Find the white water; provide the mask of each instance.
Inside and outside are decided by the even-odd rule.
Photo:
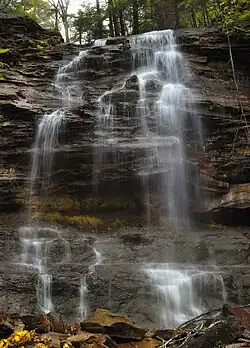
[[[58,137],[59,133],[64,117],[64,110],[57,110],[52,113],[44,115],[38,125],[34,144],[31,150],[32,162],[30,180],[30,185],[29,189],[31,197],[35,193],[35,185],[39,182],[43,190],[45,191],[44,194],[47,194],[47,190],[51,180],[51,174],[55,148],[58,144]]]
[[[37,197],[43,203],[49,195],[49,186],[51,182],[52,168],[54,158],[54,154],[58,146],[58,141],[61,128],[65,119],[65,108],[69,108],[80,104],[82,100],[77,80],[77,75],[86,52],[80,52],[79,56],[75,58],[69,63],[59,69],[56,77],[55,86],[57,90],[62,95],[62,107],[50,114],[45,114],[38,124],[34,143],[31,150],[31,166],[29,190],[29,199],[28,203],[29,211],[29,220],[32,224],[21,229],[21,255],[19,264],[27,268],[32,269],[37,272],[37,301],[41,311],[47,313],[53,310],[52,291],[52,284],[53,282],[52,275],[48,273],[48,265],[47,260],[51,244],[57,237],[64,244],[65,250],[63,257],[62,263],[69,263],[71,258],[70,244],[61,237],[59,231],[48,228],[47,231],[55,235],[52,239],[44,234],[44,228],[39,227],[33,220],[32,209],[33,204]]]
[[[149,176],[157,174],[158,187],[162,193],[162,211],[166,206],[166,212],[168,219],[172,226],[178,227],[181,220],[188,221],[188,199],[187,184],[186,151],[184,141],[186,113],[192,114],[192,96],[191,92],[183,83],[186,75],[184,63],[182,55],[178,50],[172,30],[159,31],[143,34],[132,39],[131,44],[135,72],[138,78],[139,86],[140,98],[137,104],[137,115],[139,120],[141,120],[141,127],[143,134],[141,141],[144,145],[145,137],[149,138],[151,142],[151,147],[145,146],[145,157],[141,164],[141,169],[138,175]],[[156,82],[162,86],[157,99],[153,104],[149,104],[147,95],[150,93],[152,82]],[[194,129],[194,134],[200,133],[200,128],[199,119],[193,121]],[[150,117],[153,111],[156,125],[156,129],[152,129]],[[150,206],[150,199],[149,188],[146,187],[148,203]],[[149,185],[150,176],[147,180],[147,185]]]
[[[70,262],[71,258],[71,251],[69,242],[62,237],[60,231],[56,229],[45,227],[33,226],[28,226],[20,228],[21,248],[21,252],[19,265],[36,272],[38,277],[37,284],[37,302],[40,309],[43,313],[47,313],[53,310],[52,295],[52,275],[48,273],[48,269],[51,262],[55,265],[64,264]],[[60,258],[56,260],[53,260],[53,256],[51,251],[54,245],[59,242],[64,246],[64,252],[60,254]]]
[[[120,148],[133,149],[143,151],[143,155],[140,161],[137,174],[141,176],[144,183],[146,201],[149,208],[150,204],[150,184],[152,180],[157,183],[157,189],[161,197],[160,214],[168,216],[169,223],[175,228],[184,223],[188,226],[188,169],[186,165],[185,130],[187,121],[191,124],[194,140],[198,144],[201,139],[200,121],[193,109],[193,100],[191,90],[184,85],[187,73],[182,55],[178,50],[172,30],[162,30],[143,34],[138,36],[132,37],[130,41],[134,68],[131,76],[138,78],[139,96],[136,107],[136,113],[140,134],[134,140],[122,139],[117,132],[119,114],[117,110],[117,103],[111,95],[125,88],[126,82],[120,87],[104,93],[99,102],[99,114],[96,134],[98,138],[96,153],[95,178],[105,163],[107,153],[114,153],[114,161],[118,161]],[[156,95],[156,99],[152,97],[152,92]],[[150,210],[147,216],[150,220]]]
[[[169,264],[163,264],[150,268],[144,269],[145,272],[149,277],[156,291],[158,301],[157,306],[159,310],[159,325],[163,328],[173,328],[194,317],[197,316],[213,305],[214,305],[217,300],[218,306],[226,302],[226,292],[222,276],[218,274],[216,269],[213,271],[207,271],[201,268],[193,267],[190,266],[189,269],[184,269],[177,265]]]
[[[139,86],[139,98],[136,108],[137,116],[141,134],[131,142],[121,142],[115,129],[116,125],[117,109],[112,97],[112,92],[107,92],[100,99],[100,110],[97,130],[101,138],[98,163],[99,167],[103,164],[106,146],[110,148],[122,148],[143,149],[145,158],[141,161],[138,173],[147,185],[145,192],[149,207],[150,195],[149,182],[152,175],[159,175],[158,182],[162,195],[162,208],[167,207],[169,219],[176,227],[180,218],[187,219],[188,215],[186,178],[187,174],[185,163],[186,152],[184,145],[185,120],[186,114],[193,114],[191,92],[183,83],[185,72],[182,55],[177,50],[172,31],[164,31],[143,34],[131,40],[132,51],[134,59],[134,68],[133,75],[137,75]],[[145,270],[158,292],[161,311],[160,317],[162,325],[172,327],[177,325],[203,311],[202,296],[207,297],[207,290],[211,287],[215,289],[215,293],[224,300],[225,294],[222,278],[216,274],[195,270],[187,271],[167,267],[163,269],[151,268]],[[48,269],[49,248],[54,238],[44,237],[42,228],[26,227],[21,238],[22,250],[20,264],[33,269],[38,273],[37,294],[38,303],[42,311],[46,313],[53,310],[52,291],[53,278]],[[32,152],[32,162],[30,192],[32,197],[39,181],[43,189],[47,188],[50,183],[54,152],[58,142],[58,137],[64,116],[64,109],[59,109],[49,115],[45,115],[38,126],[35,143]],[[86,53],[84,52],[59,70],[56,80],[56,87],[62,92],[63,104],[67,107],[78,105],[81,98],[77,77],[82,68],[83,59]],[[93,244],[93,248],[96,258],[94,264],[90,265],[86,274],[82,275],[79,286],[79,316],[81,320],[86,319],[88,312],[88,291],[87,276],[95,272],[95,267],[102,262],[102,257]],[[152,83],[158,82],[160,88],[157,99],[152,103],[147,102]],[[69,263],[71,258],[70,245],[64,240],[65,250],[61,263]],[[199,122],[193,117],[192,122],[195,134],[200,134]],[[153,127],[150,119],[154,118],[154,123],[157,127]],[[63,239],[60,235],[56,232],[56,238]],[[124,82],[120,89],[126,87]]]
[[[88,294],[88,290],[86,278],[86,275],[84,275],[80,280],[80,286],[79,291],[80,295],[79,304],[79,317],[80,321],[82,321],[86,319],[88,314],[88,302],[87,298]]]
[[[80,292],[79,307],[79,318],[81,321],[86,320],[89,313],[88,294],[88,290],[87,277],[95,272],[95,267],[100,264],[103,260],[101,253],[96,249],[96,241],[93,241],[93,238],[89,238],[91,239],[86,239],[88,245],[92,250],[94,254],[95,258],[95,259],[94,263],[89,266],[88,269],[87,273],[81,278],[80,283],[79,294]]]

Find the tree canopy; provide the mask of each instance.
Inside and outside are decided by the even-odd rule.
[[[107,36],[115,36],[136,34],[151,30],[159,30],[168,28],[209,27],[216,25],[220,25],[223,31],[230,34],[237,31],[250,31],[250,0],[107,0],[103,4],[98,0],[94,3],[79,2],[79,9],[77,13],[73,14],[69,14],[70,0],[0,0],[0,12],[12,12],[25,14],[35,19],[42,25],[51,29],[62,30],[67,42],[71,41],[83,43]]]

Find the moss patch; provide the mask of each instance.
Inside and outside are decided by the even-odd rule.
[[[0,54],[4,54],[10,51],[10,49],[6,48],[8,49],[4,49],[0,48]]]
[[[73,225],[77,227],[83,227],[96,228],[100,227],[103,223],[103,221],[99,218],[95,216],[83,215],[70,216],[64,215],[58,212],[53,212],[49,213],[43,214],[38,214],[36,215],[36,219],[44,221],[48,221],[60,223],[64,223]]]
[[[12,126],[11,122],[7,121],[3,121],[5,122],[0,122],[0,127],[5,127]],[[0,75],[0,79],[1,81],[1,77]]]

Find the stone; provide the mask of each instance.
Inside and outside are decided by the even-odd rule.
[[[244,342],[246,343],[236,343],[224,346],[227,348],[237,348],[246,347],[250,347],[250,343],[248,342]]]
[[[70,336],[66,334],[62,334],[55,332],[49,332],[51,333],[46,333],[42,334],[39,336],[41,341],[44,342],[50,342],[50,346],[54,347],[55,348],[61,348],[62,344],[62,342],[66,340],[66,339]]]
[[[201,171],[201,198],[189,202],[195,220],[203,222],[194,232],[174,233],[161,227],[145,228],[146,208],[143,185],[137,174],[141,150],[127,145],[135,144],[140,134],[136,111],[138,94],[136,77],[131,76],[132,66],[131,53],[127,44],[121,47],[121,42],[113,42],[103,47],[91,48],[82,64],[83,69],[76,79],[81,95],[80,102],[66,112],[66,122],[59,139],[60,145],[55,153],[52,180],[49,188],[51,205],[48,210],[52,215],[59,211],[66,216],[97,216],[108,222],[105,234],[112,242],[104,242],[98,230],[98,244],[105,259],[88,278],[88,297],[90,309],[102,306],[118,313],[130,313],[139,322],[152,327],[157,321],[156,299],[153,295],[147,279],[140,269],[140,263],[158,263],[163,261],[206,265],[213,257],[223,270],[222,274],[230,302],[237,305],[240,292],[245,304],[250,302],[248,273],[249,255],[249,242],[248,231],[222,227],[215,224],[232,225],[249,225],[249,196],[250,168],[246,122],[242,116],[238,101],[240,97],[244,113],[249,121],[249,40],[246,35],[240,39],[231,42],[236,72],[238,76],[240,95],[235,92],[229,60],[227,37],[216,29],[184,30],[176,32],[191,73],[186,84],[194,89],[194,105],[203,124],[204,151],[188,167],[192,173],[188,185],[191,191],[197,184],[194,173]],[[63,44],[61,36],[40,27],[30,19],[16,18],[0,22],[0,47],[10,47],[11,51],[0,65],[0,91],[0,187],[1,193],[0,208],[2,213],[22,212],[15,216],[1,214],[0,283],[0,307],[11,313],[19,312],[23,315],[38,314],[36,295],[37,276],[33,273],[20,273],[19,267],[13,263],[20,251],[18,226],[26,222],[24,213],[27,197],[27,180],[30,169],[30,149],[33,143],[37,122],[44,113],[49,113],[62,106],[61,96],[52,85],[59,67],[69,62],[80,51],[78,46]],[[81,240],[87,229],[81,225],[77,230],[67,224],[62,234],[70,245],[72,252],[72,262],[61,265],[50,265],[53,276],[53,301],[58,312],[71,319],[78,315],[80,278],[87,273],[88,263],[94,261],[94,255]],[[107,151],[103,171],[94,181],[96,146],[96,119],[98,115],[98,98],[105,92],[111,90],[118,111],[114,130],[121,140],[121,146],[116,157],[114,153]],[[151,207],[154,214],[153,219],[155,225],[165,217],[159,206],[159,194],[154,191]],[[48,41],[48,45],[41,52],[33,47],[38,39]],[[191,159],[194,146],[187,125],[187,140]],[[55,255],[61,255],[62,243],[54,242]],[[149,90],[147,96],[149,102],[157,97],[155,91]],[[68,208],[64,196],[71,197],[72,203]],[[39,217],[43,224],[48,222],[47,215]],[[121,334],[121,330],[114,328],[115,334]],[[128,84],[117,92],[126,80]],[[59,227],[58,221],[52,221],[53,225]],[[55,203],[62,202],[63,210]],[[206,245],[200,245],[201,239]],[[98,196],[92,194],[98,191]]]
[[[250,306],[248,305],[249,306],[236,307],[224,306],[223,308],[223,312],[227,314],[227,316],[232,315],[234,316],[235,320],[239,320],[245,328],[245,329],[250,330]],[[245,333],[246,335],[246,332]]]
[[[39,328],[38,328],[40,332],[43,331],[47,332],[52,331],[59,333],[64,334],[66,330],[66,326],[64,322],[62,317],[60,315],[52,314],[54,313],[49,313],[46,315],[41,315],[39,318],[39,323],[40,321]]]
[[[77,335],[71,336],[67,338],[67,342],[70,342],[74,347],[78,348],[82,347],[95,348],[106,348],[104,347],[115,348],[116,344],[107,336],[102,334],[94,334],[86,332],[82,332]]]
[[[190,201],[196,219],[204,221],[214,220],[225,223],[234,213],[237,221],[244,221],[236,214],[247,214],[249,207],[249,195],[247,186],[249,181],[249,156],[244,145],[247,141],[245,131],[245,122],[240,116],[240,110],[228,66],[228,47],[227,38],[216,29],[185,30],[175,32],[193,74],[188,84],[195,87],[195,104],[198,114],[202,119],[205,138],[204,145],[205,150],[198,159],[201,175],[200,185],[207,199],[200,202]],[[0,110],[2,124],[12,121],[11,127],[0,127],[4,134],[2,144],[1,161],[7,170],[15,165],[15,186],[6,176],[0,183],[5,196],[1,203],[5,210],[21,208],[25,203],[20,197],[20,190],[24,189],[25,179],[29,172],[27,152],[33,141],[37,118],[41,117],[44,112],[50,112],[61,105],[60,97],[51,86],[51,82],[55,76],[63,54],[66,62],[78,53],[75,46],[62,44],[62,38],[56,34],[41,28],[29,19],[14,18],[1,22],[1,29],[4,34],[12,20],[12,35],[8,45],[15,48],[12,54],[18,69],[11,66],[11,56],[5,66],[1,68],[6,79],[0,82],[2,87]],[[56,154],[52,185],[57,199],[61,197],[66,183],[69,196],[74,194],[78,202],[92,198],[94,164],[95,121],[98,111],[96,101],[104,92],[120,85],[126,80],[125,88],[111,93],[116,104],[118,112],[116,132],[128,143],[138,137],[138,122],[135,109],[138,98],[138,85],[135,76],[129,76],[132,68],[131,53],[128,47],[118,47],[126,38],[110,38],[105,46],[91,48],[82,63],[84,68],[78,81],[83,92],[82,105],[68,112],[66,129],[60,138],[61,148]],[[89,210],[94,214],[97,210],[98,200],[107,201],[112,198],[114,203],[117,197],[123,197],[122,201],[128,201],[126,213],[135,222],[138,216],[143,220],[146,207],[143,198],[143,187],[136,173],[140,153],[136,149],[130,150],[123,147],[117,155],[124,160],[118,164],[114,158],[104,167],[99,185],[99,197]],[[236,70],[241,78],[241,101],[247,119],[249,113],[249,87],[244,80],[245,68],[248,64],[247,45],[249,39],[247,35],[240,39],[232,38],[232,47]],[[47,60],[43,58],[37,61],[36,52],[28,46],[39,38],[49,42],[42,54],[48,56]],[[153,80],[148,89],[148,99],[152,101],[160,88]],[[110,206],[114,216],[122,214],[116,203]],[[150,205],[154,213],[160,215],[157,200]],[[240,127],[232,155],[231,157],[233,138],[238,126]],[[98,211],[107,214],[103,203]],[[186,138],[192,148],[192,139]],[[79,185],[84,186],[85,190],[78,190]],[[84,212],[86,207],[81,207],[80,212]],[[15,130],[15,138],[10,134]],[[24,28],[33,28],[32,32]],[[190,187],[195,184],[190,180]],[[196,88],[199,92],[196,97]],[[96,82],[94,88],[93,78]]]
[[[204,334],[197,337],[192,337],[186,341],[183,345],[184,348],[209,348],[220,347],[221,344],[226,345],[230,344],[236,341],[240,337],[244,330],[243,326],[241,325],[239,321],[235,321],[234,318],[230,318],[226,321],[220,321],[211,325],[211,328],[207,330]]]
[[[117,344],[117,347],[120,348],[150,348],[159,347],[161,344],[163,342],[154,338],[144,338],[144,339],[138,342],[120,343]]]
[[[97,309],[93,314],[89,316],[87,320],[91,323],[97,323],[101,325],[105,328],[105,333],[111,337],[117,337],[125,339],[131,339],[140,340],[146,335],[146,331],[142,329],[126,317],[111,313],[107,310],[101,309]]]
[[[0,339],[5,339],[12,335],[14,332],[14,331],[10,326],[3,323],[1,323],[0,326]]]

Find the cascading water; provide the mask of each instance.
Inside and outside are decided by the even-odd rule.
[[[189,226],[188,201],[188,186],[189,172],[187,164],[187,152],[186,145],[187,129],[191,128],[195,152],[201,142],[201,133],[200,120],[197,116],[193,107],[194,103],[191,90],[184,85],[187,72],[182,55],[178,50],[174,37],[173,31],[169,30],[160,31],[147,33],[133,37],[130,41],[133,60],[133,70],[130,80],[137,81],[139,98],[137,102],[135,111],[139,130],[138,135],[131,140],[122,138],[117,131],[119,124],[119,113],[117,109],[117,91],[125,90],[126,82],[120,87],[104,93],[99,100],[99,113],[97,123],[97,132],[98,144],[97,157],[98,161],[96,168],[103,169],[107,153],[116,153],[116,159],[121,149],[131,149],[140,150],[143,154],[140,158],[139,168],[137,172],[143,181],[147,203],[147,207],[150,207],[150,181],[156,182],[161,196],[161,212],[166,213],[168,220],[172,227]],[[166,327],[173,327],[201,313],[206,308],[204,300],[217,299],[219,304],[225,301],[226,294],[222,277],[214,271],[195,269],[186,270],[177,265],[161,264],[156,267],[144,269],[153,284],[158,296],[160,312],[160,325]],[[148,219],[150,219],[150,209],[148,208]]]
[[[148,177],[147,182],[149,184],[150,176],[157,175],[158,185],[162,194],[162,207],[166,206],[166,211],[169,221],[173,227],[178,227],[181,222],[188,222],[188,195],[187,184],[188,174],[186,165],[185,132],[187,117],[191,118],[193,128],[192,130],[197,142],[199,141],[200,129],[199,119],[195,117],[192,107],[192,95],[190,90],[182,84],[186,75],[184,65],[183,58],[177,47],[172,30],[165,30],[139,35],[131,40],[131,46],[133,57],[135,75],[137,75],[139,87],[139,99],[137,105],[137,116],[141,123],[141,129],[143,134],[142,143],[145,141],[145,136],[150,142],[152,146],[145,147],[145,153],[139,174],[144,177]],[[149,102],[148,96],[152,93],[152,89],[155,90],[161,86],[156,100]],[[154,119],[152,123],[152,115]]]
[[[205,311],[207,304],[210,306],[216,302],[220,305],[225,302],[227,297],[222,276],[216,272],[216,269],[209,270],[205,270],[198,267],[190,267],[187,269],[183,269],[183,266],[171,264],[160,264],[144,270],[153,284],[157,294],[160,311],[159,320],[159,326],[166,328],[173,328]]]
[[[85,320],[87,316],[88,312],[87,299],[88,293],[88,289],[86,279],[86,275],[85,275],[81,278],[80,282],[80,286],[79,293],[80,291],[79,309],[79,317],[81,321]]]
[[[144,181],[148,205],[150,201],[150,182],[152,177],[157,177],[157,182],[162,195],[162,201],[161,208],[167,207],[168,217],[173,226],[177,227],[181,218],[187,221],[188,217],[188,201],[186,155],[185,142],[186,120],[190,121],[195,139],[200,140],[199,118],[195,118],[191,91],[183,84],[185,73],[184,64],[181,53],[177,49],[172,30],[148,33],[130,39],[134,66],[132,75],[136,76],[139,96],[136,106],[136,116],[140,130],[133,140],[121,137],[117,128],[118,124],[119,110],[111,95],[117,91],[125,88],[126,82],[117,89],[106,92],[99,100],[99,114],[97,118],[97,134],[99,139],[95,158],[96,164],[95,169],[101,169],[106,155],[106,150],[116,154],[118,149],[126,150],[133,149],[143,152],[137,172]],[[201,300],[206,293],[208,285],[214,289],[220,299],[225,300],[225,291],[222,279],[215,273],[197,270],[184,270],[174,266],[164,265],[160,267],[150,267],[144,270],[157,290],[162,309],[161,318],[161,324],[168,327],[177,325],[189,318],[200,313],[203,307]],[[38,275],[37,290],[37,300],[42,311],[46,313],[53,309],[52,292],[52,276],[49,271],[50,249],[54,241],[60,240],[64,246],[63,256],[59,263],[69,263],[72,256],[70,244],[60,234],[58,230],[50,229],[44,229],[36,225],[22,228],[21,233],[22,250],[19,264],[36,271]],[[32,164],[30,184],[30,206],[37,191],[44,196],[48,190],[51,177],[53,155],[58,142],[58,137],[65,115],[65,110],[59,109],[49,115],[44,115],[38,126],[35,142],[32,151]],[[69,64],[59,69],[55,84],[56,88],[62,92],[65,107],[78,106],[82,97],[78,78],[84,65],[84,59],[86,52],[81,52],[78,57],[74,58]],[[87,275],[95,272],[95,267],[102,262],[102,255],[96,250],[95,241],[86,239],[87,244],[91,249],[95,259],[88,267],[88,271],[79,280],[79,300],[78,315],[81,320],[85,319],[88,313],[88,292]],[[104,42],[96,42],[95,46],[101,44]]]
[[[86,239],[87,244],[92,250],[94,254],[95,258],[95,259],[94,263],[89,266],[88,269],[88,273],[83,276],[80,281],[80,286],[79,291],[80,295],[79,306],[79,317],[81,321],[86,319],[87,317],[89,308],[88,307],[88,300],[87,295],[88,297],[88,292],[87,275],[89,275],[95,272],[95,267],[100,264],[101,264],[102,260],[102,256],[100,252],[97,251],[96,246],[96,241],[92,238],[88,239]]]
[[[34,190],[38,180],[41,182],[42,189],[45,190],[43,194],[47,194],[48,185],[50,184],[52,165],[54,152],[57,145],[59,132],[61,126],[64,118],[64,110],[57,110],[50,114],[45,114],[38,125],[35,141],[33,146],[31,150],[32,156],[32,161],[30,183],[29,191],[31,196],[35,194]]]
[[[134,37],[130,40],[133,62],[133,68],[132,77],[137,79],[139,95],[136,107],[136,115],[140,133],[134,140],[122,139],[117,132],[117,117],[119,122],[116,100],[111,97],[118,91],[124,89],[126,82],[119,88],[105,93],[99,100],[99,114],[97,124],[97,133],[98,142],[96,173],[105,162],[106,152],[114,152],[118,154],[121,148],[141,150],[142,154],[137,174],[141,176],[144,184],[147,203],[148,208],[150,204],[150,181],[156,182],[161,198],[161,214],[167,215],[169,222],[174,228],[184,224],[188,226],[188,189],[187,182],[189,178],[185,142],[187,123],[192,129],[192,137],[197,146],[201,140],[200,121],[193,108],[193,100],[191,90],[183,84],[187,74],[182,55],[178,50],[172,29],[162,31],[150,32]]]
[[[61,255],[61,259],[56,262],[58,264],[68,263],[71,258],[71,254],[70,245],[68,241],[61,237],[60,231],[50,228],[44,228],[34,225],[20,228],[22,248],[19,265],[23,266],[32,271],[36,271],[38,276],[37,285],[37,302],[41,311],[47,313],[53,310],[52,295],[52,276],[48,270],[48,260],[51,254],[50,249],[57,240],[63,245],[64,251]]]
[[[43,204],[48,194],[48,189],[51,179],[52,168],[54,153],[58,144],[58,138],[60,130],[65,119],[65,109],[59,109],[49,114],[45,114],[40,121],[37,128],[35,139],[31,152],[31,168],[28,205],[29,209],[29,223],[33,222],[32,226],[25,227],[20,229],[21,237],[21,245],[22,245],[20,265],[36,270],[38,275],[37,288],[37,301],[40,308],[45,313],[49,312],[53,309],[52,296],[52,275],[48,273],[47,259],[49,250],[49,244],[55,239],[44,235],[44,229],[40,227],[33,221],[32,208],[37,196]],[[81,98],[79,97],[77,79],[75,78],[78,72],[80,64],[86,52],[80,52],[79,56],[74,59],[68,64],[58,70],[55,84],[56,88],[62,95],[63,105],[68,108],[80,102]],[[67,241],[60,237],[59,231],[52,231],[65,245],[65,256],[62,262],[70,262],[70,246]]]

